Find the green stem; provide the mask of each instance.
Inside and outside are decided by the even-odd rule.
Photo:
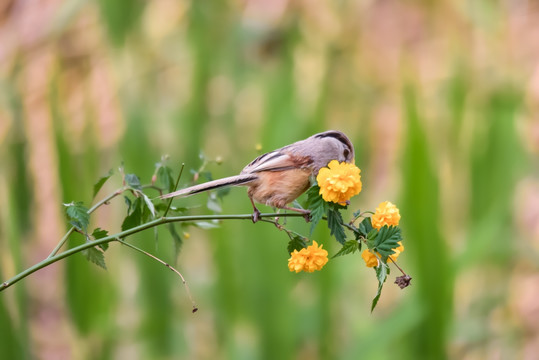
[[[177,188],[185,165],[183,162],[178,176],[174,187],[173,192],[176,191]],[[170,209],[173,199],[174,198],[170,198],[166,209],[163,215],[165,218]]]
[[[122,187],[109,195],[95,204],[89,209],[87,213],[90,214],[94,212],[95,210],[123,192],[129,188],[126,187]],[[75,227],[71,227],[60,241],[49,255],[47,259],[51,258],[56,255],[65,243],[69,237],[75,229]]]
[[[92,247],[126,238],[131,235],[166,223],[211,220],[252,220],[252,214],[239,214],[237,215],[200,215],[172,217],[163,217],[115,234],[76,246],[63,252],[51,256],[16,275],[10,279],[0,284],[0,291],[2,291],[33,273],[64,258]],[[271,213],[259,215],[261,218],[276,217],[276,216],[285,217],[302,217],[305,215],[298,213],[289,213],[285,214]],[[97,208],[95,205],[92,209]]]

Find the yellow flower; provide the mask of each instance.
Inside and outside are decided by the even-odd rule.
[[[288,261],[288,266],[290,271],[294,271],[297,273],[301,271],[312,272],[316,270],[321,270],[324,265],[328,262],[328,252],[324,249],[322,249],[323,244],[319,247],[316,241],[313,241],[313,245],[311,245],[306,248],[301,249],[299,252],[295,249]]]
[[[395,225],[393,226],[398,226],[401,217],[399,213],[399,209],[395,205],[388,201],[380,203],[371,219],[372,226],[377,229],[379,229],[386,225],[390,226]]]
[[[362,258],[363,258],[365,262],[367,267],[374,267],[378,265],[378,258],[370,250],[366,249],[362,252]],[[404,251],[404,247],[402,244],[402,242],[398,242],[399,246],[398,247],[393,249],[395,253],[389,256],[393,261],[396,261],[399,255]],[[381,255],[377,253],[378,257],[379,256]]]
[[[336,160],[332,160],[327,167],[320,169],[316,179],[319,186],[322,197],[326,202],[333,202],[343,204],[352,197],[360,193],[362,186],[359,168],[353,164],[344,162],[340,163]]]
[[[377,258],[370,250],[366,249],[362,252],[362,258],[363,258],[365,262],[367,267],[374,267],[378,265],[378,260]]]

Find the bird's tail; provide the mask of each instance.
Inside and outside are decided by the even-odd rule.
[[[253,174],[240,174],[242,175],[233,176],[215,180],[183,189],[167,194],[160,196],[159,198],[163,199],[180,196],[189,196],[194,194],[228,186],[244,185],[257,179],[257,175]]]

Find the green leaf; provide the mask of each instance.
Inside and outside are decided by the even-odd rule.
[[[181,214],[186,213],[189,209],[185,207],[177,207],[172,205],[169,209],[169,212],[172,212],[177,214]],[[154,204],[156,212],[164,212],[167,208],[168,206],[169,205],[163,202],[158,202],[160,203]]]
[[[334,236],[338,242],[344,245],[346,241],[346,236],[343,225],[343,221],[341,213],[337,210],[333,209],[329,209],[327,215],[327,223],[330,230],[330,234]]]
[[[299,250],[298,251],[304,248],[306,248],[306,239],[297,235],[294,235],[289,242],[287,248],[289,254],[293,253],[294,251],[295,250]]]
[[[376,296],[373,298],[371,308],[371,312],[373,311],[376,306],[381,295],[382,289],[385,282],[390,271],[388,264],[380,263],[380,265],[375,268],[376,276],[379,282]]]
[[[82,253],[86,258],[89,261],[101,267],[106,270],[106,266],[103,251],[96,247],[93,247],[82,251]]]
[[[172,176],[172,169],[167,166],[160,166],[157,172],[157,181],[158,183],[161,187],[169,192],[173,192],[174,190],[174,180]]]
[[[95,228],[91,235],[95,240],[107,237],[108,233],[109,232],[100,228]],[[108,243],[105,243],[98,245],[103,251],[106,251],[108,248]]]
[[[143,197],[143,198],[146,205],[152,216],[152,218],[155,218],[155,214],[156,214],[154,205],[147,195],[141,192],[138,193]]]
[[[127,206],[127,214],[129,215],[131,211],[132,205],[133,205],[131,199],[129,197],[125,196],[124,195],[124,200]]]
[[[402,240],[402,237],[400,228],[396,226],[389,227],[386,225],[379,230],[377,235],[371,240],[366,243],[373,245],[368,248],[379,252],[382,258],[383,262],[387,262],[387,257],[394,253],[394,249],[399,246],[398,242]]]
[[[121,227],[122,231],[132,228],[141,224],[143,220],[143,215],[141,207],[142,202],[140,198],[136,198],[135,200],[129,208],[128,211],[132,211],[126,217],[123,222]]]
[[[311,236],[315,227],[326,214],[328,208],[327,204],[323,199],[319,193],[320,189],[316,184],[307,190],[307,207],[310,211],[311,225],[310,232]]]
[[[377,236],[378,236],[379,232],[377,229],[371,229],[367,235],[367,245],[369,249],[374,249]]]
[[[140,180],[137,175],[133,174],[126,174],[125,176],[125,180],[128,186],[136,190],[142,190],[142,186]]]
[[[367,238],[370,231],[371,232],[373,229],[370,216],[363,219],[358,228],[359,233],[362,237]]]
[[[104,184],[113,174],[113,170],[111,169],[110,169],[107,174],[102,177],[94,184],[93,191],[93,197],[95,197]]]
[[[354,253],[359,250],[360,250],[360,242],[357,241],[359,240],[349,240],[344,243],[342,247],[332,258],[345,255],[347,254]]]
[[[79,230],[87,234],[87,228],[89,223],[89,219],[88,208],[85,207],[82,202],[77,202],[75,203],[73,202],[69,204],[64,204],[66,207],[66,213],[69,219],[71,224]]]

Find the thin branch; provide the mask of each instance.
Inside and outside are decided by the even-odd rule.
[[[50,257],[38,263],[0,284],[0,292],[33,273],[64,258],[89,248],[114,241],[118,241],[118,238],[125,238],[131,235],[163,224],[177,222],[189,222],[207,220],[252,220],[252,214],[240,214],[236,215],[200,215],[172,217],[162,217],[121,232],[102,238],[82,244]],[[285,214],[271,213],[259,215],[262,218],[269,218],[278,216],[283,217],[302,217],[305,215],[298,213],[289,213]]]
[[[124,186],[109,195],[92,206],[87,212],[89,214],[93,213],[97,209],[101,206],[109,202],[109,201],[123,192],[128,188]],[[51,258],[56,255],[68,239],[69,237],[75,229],[75,227],[71,227],[60,241],[49,255],[47,259]]]
[[[194,301],[189,287],[185,279],[181,273],[176,269],[169,264],[157,257],[131,244],[126,242],[121,239],[118,239],[121,244],[126,246],[139,252],[157,261],[168,268],[174,272],[180,277],[185,288],[189,298],[192,303],[193,307],[192,312],[194,313],[199,310]]]
[[[307,239],[306,237],[292,230],[286,228],[280,224],[279,223],[277,220],[261,219],[260,220],[261,222],[265,222],[270,223],[276,226],[278,230],[285,231],[291,241],[293,238],[293,236],[297,236],[303,239]]]
[[[174,187],[173,192],[176,191],[177,188],[182,174],[184,169],[185,164],[183,162],[178,176]],[[165,218],[171,206],[173,199],[174,198],[170,198],[168,205],[163,215]]]
[[[396,261],[391,258],[391,255],[389,258],[398,269],[403,275],[408,276],[397,263]]]
[[[354,217],[349,223],[351,225],[353,225],[357,219],[361,218],[359,217],[364,217],[364,215],[369,213],[373,215],[374,215],[374,212],[370,211],[365,211],[361,213]]]

